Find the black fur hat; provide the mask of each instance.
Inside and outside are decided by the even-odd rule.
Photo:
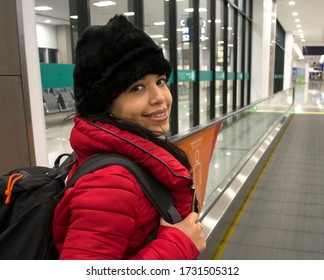
[[[135,82],[148,74],[164,74],[169,78],[171,71],[170,63],[164,58],[162,51],[150,37],[142,30],[130,23],[125,16],[119,15],[115,15],[105,26],[92,26],[87,28],[77,42],[76,51],[76,58],[74,72],[74,89],[76,108],[80,115],[91,115],[106,112],[113,99]]]

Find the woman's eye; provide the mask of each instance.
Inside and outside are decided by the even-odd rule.
[[[167,79],[165,78],[161,79],[159,79],[157,83],[157,85],[163,85],[167,84]]]
[[[141,85],[134,85],[136,86],[131,87],[130,91],[132,92],[136,92],[142,90],[143,88],[143,86]]]

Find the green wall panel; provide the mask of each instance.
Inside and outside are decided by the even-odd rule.
[[[53,88],[72,87],[73,85],[73,76],[74,64],[53,64],[41,63],[40,66],[41,76],[42,88]]]

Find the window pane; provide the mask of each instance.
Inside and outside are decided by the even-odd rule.
[[[237,108],[240,108],[241,104],[241,86],[243,77],[242,70],[242,56],[243,58],[242,49],[243,49],[242,44],[242,30],[243,18],[239,13],[238,15],[238,32],[237,37],[238,35],[237,42],[237,71],[236,75],[237,91]]]
[[[134,11],[129,11],[128,8],[128,1],[126,0],[122,0],[114,1],[115,5],[111,5],[107,6],[99,7],[93,4],[100,2],[97,0],[90,0],[90,19],[91,25],[103,25],[107,23],[109,19],[116,15],[117,14],[123,14],[127,12],[126,16],[127,15],[130,21],[134,17],[134,13],[131,13]]]
[[[223,66],[224,58],[224,47],[223,28],[224,20],[223,16],[224,12],[224,5],[222,0],[218,0],[216,3],[216,70],[215,68],[216,74],[216,106],[215,104],[216,108],[215,107],[216,113],[216,117],[218,117],[222,115],[222,111],[223,101],[222,94],[224,75],[224,70]]]
[[[206,123],[207,120],[209,120],[210,92],[210,83],[212,76],[210,65],[210,35],[209,37],[210,29],[210,23],[208,23],[208,18],[209,20],[208,14],[207,5],[207,0],[201,0],[200,3],[200,13],[199,11],[200,19],[200,39],[199,43],[200,57],[200,88],[199,92],[200,100],[200,124]]]
[[[58,50],[56,49],[48,49],[48,57],[49,63],[58,63]]]
[[[228,12],[228,17],[227,38],[228,42],[227,49],[227,56],[228,54],[227,61],[227,90],[228,88],[227,95],[227,111],[228,113],[232,111],[233,109],[233,84],[235,80],[234,65],[234,13],[234,9],[230,6],[229,5]]]
[[[193,82],[195,79],[195,73],[193,67],[193,58],[192,54],[193,50],[192,43],[192,37],[193,21],[192,14],[193,8],[189,5],[189,1],[177,1],[177,29],[178,33],[177,40],[177,48],[178,70],[178,91],[179,101],[178,105],[179,117],[179,132],[185,131],[193,127]]]

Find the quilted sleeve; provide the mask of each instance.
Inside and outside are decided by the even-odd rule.
[[[76,183],[74,193],[69,204],[69,210],[70,216],[69,225],[64,243],[61,252],[60,259],[122,259],[124,255],[130,237],[133,230],[136,218],[136,209],[138,205],[138,198],[135,185],[127,173],[122,171],[123,167],[110,167],[109,176],[107,175],[106,168],[97,171],[91,174],[86,175]]]
[[[150,243],[144,248],[131,258],[133,259],[152,260],[193,260],[197,258],[200,254],[198,250],[194,244],[184,233],[177,229],[172,227],[160,226],[158,233],[157,238]]]

